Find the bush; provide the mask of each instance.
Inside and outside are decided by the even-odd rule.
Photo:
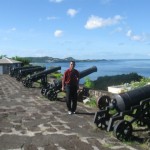
[[[61,79],[62,78],[62,74],[58,72],[54,72],[56,73],[52,73],[50,76],[57,79]]]
[[[94,97],[90,97],[90,101],[89,101],[85,104],[91,107],[95,107],[96,109],[97,105],[96,102],[96,98]]]
[[[137,87],[142,87],[150,83],[150,78],[143,78],[138,82],[136,82],[132,81],[131,84],[130,84],[132,89],[139,88]]]
[[[89,77],[85,77],[84,87],[85,86],[87,88],[93,88],[94,87],[94,83],[91,81]]]

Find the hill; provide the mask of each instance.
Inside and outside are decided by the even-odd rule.
[[[41,63],[56,62],[68,62],[72,61],[81,62],[89,62],[98,61],[102,61],[98,59],[87,59],[83,60],[75,59],[72,57],[68,57],[63,59],[50,57],[46,56],[42,57],[24,57],[22,58],[28,59],[31,61],[29,62],[36,63],[34,62],[38,63],[36,62]],[[103,59],[102,59],[103,61],[105,60]]]

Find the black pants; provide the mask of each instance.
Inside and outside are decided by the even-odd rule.
[[[66,93],[66,102],[68,110],[68,111],[75,112],[77,107],[77,86],[70,85],[66,85],[65,87]]]

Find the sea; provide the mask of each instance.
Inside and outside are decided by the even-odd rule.
[[[75,67],[77,70],[82,71],[91,67],[96,66],[97,68],[97,72],[92,73],[89,75],[88,76],[91,80],[95,80],[99,77],[108,76],[119,75],[123,74],[136,73],[144,77],[150,77],[150,59],[128,59],[122,60],[122,59],[120,60],[104,60],[88,62],[76,62],[76,66]],[[45,66],[47,69],[53,66],[61,66],[61,68],[60,72],[63,74],[65,70],[67,70],[69,67],[69,63],[67,62],[56,62],[58,63],[52,62],[48,62],[50,63],[37,63],[37,65]],[[82,81],[83,83],[83,80]]]

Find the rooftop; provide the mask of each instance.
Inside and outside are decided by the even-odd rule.
[[[2,57],[4,58],[0,59],[0,64],[12,64],[21,63],[23,62],[17,61],[6,57]]]

